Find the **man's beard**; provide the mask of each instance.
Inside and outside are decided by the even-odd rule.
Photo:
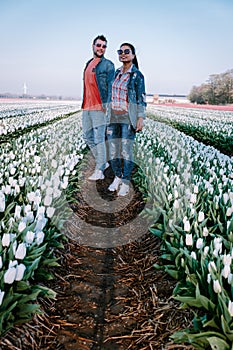
[[[98,52],[94,52],[95,57],[100,58],[102,58],[104,54],[103,53],[101,54],[96,53]]]

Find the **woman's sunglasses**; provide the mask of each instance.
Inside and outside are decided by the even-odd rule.
[[[98,46],[99,48],[102,47],[104,49],[106,49],[107,45],[103,44],[103,45],[99,43],[95,44],[97,48]]]
[[[126,49],[124,50],[120,49],[118,50],[117,51],[118,55],[120,55],[124,53],[125,54],[129,54],[130,53],[130,49]]]

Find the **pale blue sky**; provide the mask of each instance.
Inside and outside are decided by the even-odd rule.
[[[116,51],[122,42],[131,42],[136,48],[140,68],[145,77],[147,93],[188,94],[193,85],[199,85],[207,80],[211,74],[222,73],[229,69],[233,68],[233,47],[232,43],[233,23],[233,0],[146,0],[139,2],[128,0],[119,0],[115,2],[108,0],[99,1],[71,0],[0,0],[0,92],[8,92],[22,94],[24,81],[28,88],[28,94],[35,95],[43,94],[69,96],[79,98],[82,94],[82,74],[85,63],[92,55],[92,39],[99,34],[104,34],[108,40],[108,47],[105,56],[115,63],[116,68],[120,66]]]

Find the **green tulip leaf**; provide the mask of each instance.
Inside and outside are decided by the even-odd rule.
[[[225,342],[224,340],[214,336],[212,337],[207,338],[208,341],[210,345],[212,350],[229,350],[231,349],[230,345]]]

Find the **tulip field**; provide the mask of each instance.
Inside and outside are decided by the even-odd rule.
[[[137,134],[135,145],[135,162],[140,166],[135,180],[151,204],[144,213],[153,223],[149,230],[161,240],[161,263],[156,265],[154,269],[162,269],[177,280],[174,297],[182,306],[193,309],[193,328],[175,333],[172,337],[174,342],[191,344],[196,349],[233,350],[233,153],[233,112],[148,105],[147,110],[148,117],[142,132]],[[26,101],[28,102],[5,102],[0,104],[0,247],[0,335],[2,336],[17,323],[27,322],[40,308],[37,302],[37,297],[50,298],[55,297],[53,291],[45,287],[42,282],[51,278],[48,267],[57,265],[53,250],[62,247],[63,235],[61,230],[70,210],[66,197],[74,182],[78,180],[80,166],[87,148],[82,138],[80,104],[76,102]]]
[[[39,295],[53,297],[53,292],[36,283],[51,277],[45,269],[56,264],[52,250],[62,244],[60,238],[60,226],[64,220],[65,210],[68,206],[63,205],[67,202],[62,195],[68,184],[70,175],[75,176],[75,167],[82,158],[82,151],[86,147],[81,136],[80,120],[76,112],[80,110],[80,104],[48,103],[27,103],[22,104],[8,103],[2,105],[0,113],[1,136],[0,171],[0,217],[1,221],[0,260],[0,330],[1,336],[16,323],[28,321],[33,313],[38,311],[38,306],[34,302]],[[62,208],[61,215],[58,208]]]
[[[143,159],[144,166],[143,170],[144,184],[153,203],[153,208],[147,211],[147,215],[158,218],[150,230],[163,241],[162,249],[161,264],[155,267],[164,270],[178,281],[173,296],[182,303],[183,307],[192,307],[194,314],[193,329],[175,333],[172,338],[177,342],[188,342],[198,349],[212,349],[225,350],[233,348],[233,229],[233,157],[228,156],[209,145],[212,139],[218,147],[223,139],[232,143],[233,135],[233,113],[228,112],[206,111],[151,106],[147,109],[151,119],[147,120],[143,133],[138,134],[136,152],[138,159]],[[203,143],[195,140],[195,134],[202,135]],[[186,133],[178,131],[180,125],[185,129]],[[232,152],[233,148],[226,148],[226,153]]]

